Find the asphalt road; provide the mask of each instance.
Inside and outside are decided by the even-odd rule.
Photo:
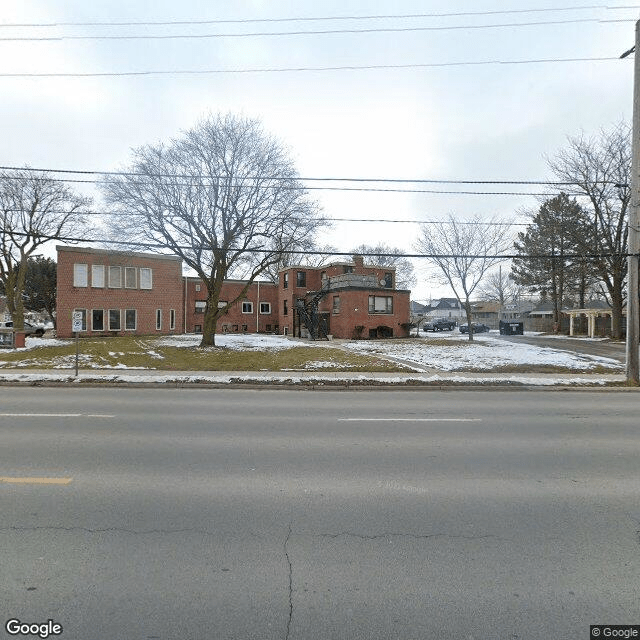
[[[545,391],[393,391],[337,392],[170,389],[0,388],[0,584],[3,620],[61,623],[63,640],[343,639],[532,640],[589,638],[589,624],[640,624],[640,493],[638,399],[637,392]]]

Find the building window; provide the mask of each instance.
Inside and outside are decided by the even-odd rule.
[[[386,272],[384,275],[384,283],[385,281],[384,287],[387,288],[392,288],[393,286],[393,274],[390,272]]]
[[[104,331],[104,310],[99,309],[97,310],[92,310],[92,331]]]
[[[162,328],[162,310],[157,308],[156,313],[156,330],[161,330]]]
[[[393,296],[369,296],[369,314],[393,314]]]
[[[306,272],[304,271],[297,271],[296,274],[296,286],[299,287],[306,287]]]
[[[140,289],[152,289],[152,268],[139,268],[139,285]]]
[[[344,272],[345,274],[354,272],[354,267],[352,266],[344,266]]]
[[[224,333],[228,333],[229,331],[229,325],[227,324],[223,324],[222,327],[222,332]]]
[[[111,331],[121,331],[121,314],[119,309],[111,309],[108,311],[109,329]]]
[[[338,296],[333,296],[333,313],[336,314],[340,313],[340,297]]]
[[[75,287],[88,287],[88,264],[74,264],[74,278],[73,282]]]
[[[248,325],[244,324],[242,326],[242,330],[245,334],[248,330]]]
[[[126,309],[125,312],[125,330],[136,330],[137,326],[137,313],[135,309]]]
[[[121,267],[117,266],[109,266],[109,288],[121,288]]]
[[[283,315],[287,316],[288,314],[288,302],[289,301],[285,300],[283,302]]]
[[[92,265],[92,287],[97,288],[104,288],[105,284],[105,280],[104,265]]]
[[[248,301],[244,301],[243,303],[242,301],[242,313],[245,314],[253,313],[253,303]]]
[[[176,313],[174,309],[170,309],[170,330],[175,330],[176,322]]]
[[[204,313],[205,311],[206,305],[206,301],[195,301],[195,313]]]
[[[85,309],[74,309],[74,312],[81,312],[82,314],[82,326],[81,331],[87,331],[87,310]]]
[[[260,305],[260,314],[271,314],[271,303],[261,302]]]
[[[238,332],[238,326],[239,325],[235,324],[233,325],[232,326],[232,331],[234,332]]]
[[[229,301],[223,300],[219,300],[218,303],[218,309],[221,309],[227,306],[228,302]]]
[[[200,284],[196,284],[195,286],[195,290],[196,292],[200,292],[201,290],[201,286]]]
[[[136,273],[136,267],[125,267],[125,288],[133,289],[137,288]]]
[[[194,332],[197,333],[202,333],[202,325],[196,324],[194,327]]]
[[[272,325],[268,324],[266,324],[265,328],[266,332],[271,332],[272,330]]]
[[[283,275],[283,288],[286,289],[288,288],[288,284],[289,276],[288,272],[284,272]]]

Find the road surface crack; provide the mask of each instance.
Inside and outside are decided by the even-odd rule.
[[[292,622],[293,613],[292,582],[292,565],[287,546],[292,533],[292,528],[290,523],[286,538],[284,542],[284,551],[288,567],[288,589],[289,611],[286,630],[285,640],[289,640],[291,622]]]
[[[136,535],[144,535],[161,534],[166,535],[171,534],[192,533],[210,536],[220,535],[216,532],[194,528],[166,529],[156,529],[138,530],[116,527],[96,528],[92,528],[76,526],[67,527],[61,526],[12,526],[10,527],[0,527],[0,532],[37,531],[59,531],[70,532],[77,531],[95,534],[96,533],[108,533],[112,532],[121,533],[126,533]],[[254,532],[247,531],[251,536],[258,537]]]

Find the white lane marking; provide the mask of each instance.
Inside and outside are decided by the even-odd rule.
[[[0,483],[25,484],[58,484],[65,485],[70,484],[73,480],[73,478],[58,478],[36,477],[0,477]]]
[[[338,418],[338,421],[382,421],[387,422],[391,421],[410,422],[477,422],[483,420],[479,418],[395,418],[389,417],[391,418]]]
[[[53,417],[80,417],[103,418],[112,418],[116,417],[115,415],[99,414],[66,413],[0,413],[0,417],[46,417],[50,418]]]

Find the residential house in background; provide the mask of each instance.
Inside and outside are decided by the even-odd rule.
[[[352,262],[333,263],[317,268],[302,266],[288,267],[280,272],[278,284],[257,280],[248,286],[245,280],[226,280],[223,284],[219,305],[225,305],[247,288],[242,298],[232,305],[218,322],[216,333],[271,333],[314,338],[338,337],[343,338],[403,337],[409,336],[409,291],[395,289],[395,269],[366,265],[361,257]],[[156,335],[202,331],[207,295],[206,285],[198,278],[182,276],[182,260],[172,256],[145,253],[121,252],[87,248],[58,246],[57,317],[57,335],[69,338],[72,334],[71,318],[74,311],[82,313],[82,335]]]

